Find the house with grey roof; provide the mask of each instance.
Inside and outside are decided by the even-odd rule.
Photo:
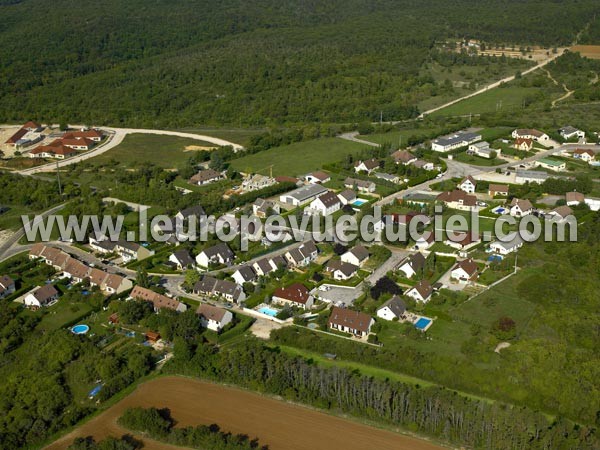
[[[327,189],[319,184],[310,184],[298,188],[291,191],[280,196],[280,201],[283,203],[295,206],[299,206],[310,202],[328,191]]]
[[[226,243],[220,243],[218,244],[203,250],[196,256],[196,262],[200,267],[207,268],[212,264],[230,265],[236,256]]]
[[[383,304],[378,308],[376,313],[377,317],[390,321],[395,319],[400,321],[406,319],[406,305],[404,301],[398,296],[394,296]]]

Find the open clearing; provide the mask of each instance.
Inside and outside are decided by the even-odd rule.
[[[583,56],[592,59],[600,59],[600,45],[577,45],[572,47],[571,46],[571,51],[575,52],[579,52]]]
[[[128,407],[146,407],[169,408],[178,426],[185,426],[205,424],[218,424],[224,431],[245,434],[252,438],[258,438],[261,445],[268,445],[270,450],[326,450],[342,448],[346,450],[363,450],[370,447],[379,450],[439,450],[441,447],[425,441],[368,426],[306,408],[238,389],[209,383],[198,380],[178,377],[163,377],[140,385],[134,392],[103,413],[47,447],[48,450],[66,449],[76,437],[92,436],[98,440],[108,436],[121,436],[130,432],[120,427],[116,421]],[[160,450],[177,448],[143,438],[145,450]]]
[[[328,164],[342,160],[348,153],[357,154],[366,147],[365,145],[336,138],[322,138],[273,148],[231,161],[231,165],[236,171],[269,174],[269,167],[273,165],[273,175],[280,175],[294,176],[304,174],[310,171],[322,168],[323,164]]]
[[[509,87],[498,87],[464,100],[435,112],[431,115],[438,116],[455,116],[473,114],[477,114],[496,111],[498,108],[505,109],[512,109],[521,108],[526,97],[535,96],[539,90],[536,88],[530,88],[511,86]]]
[[[198,150],[213,149],[217,146],[213,144],[193,139],[174,136],[134,133],[126,136],[121,144],[114,148],[90,160],[91,163],[100,165],[109,163],[114,160],[118,162],[121,167],[130,167],[135,168],[139,167],[140,163],[147,162],[153,163],[164,168],[183,167],[191,155],[191,151],[188,147],[198,147]]]

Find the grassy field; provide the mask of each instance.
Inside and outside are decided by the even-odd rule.
[[[170,136],[143,134],[131,134],[126,136],[120,145],[94,158],[90,161],[98,165],[107,164],[113,161],[118,161],[120,166],[129,168],[138,167],[141,163],[148,162],[153,163],[166,169],[182,167],[194,152],[185,150],[187,146],[199,146],[214,147],[214,144],[192,139]]]
[[[500,106],[502,110],[518,109],[522,108],[523,102],[526,98],[536,95],[539,91],[537,88],[511,87],[496,88],[465,100],[459,102],[448,107],[432,113],[433,116],[454,116],[492,112],[497,111]]]
[[[255,172],[269,174],[269,166],[273,165],[273,174],[293,176],[300,175],[321,168],[325,164],[336,162],[344,158],[348,153],[357,154],[363,149],[364,145],[336,138],[322,138],[273,148],[262,152],[250,155],[231,161],[231,165],[235,170],[245,172]]]

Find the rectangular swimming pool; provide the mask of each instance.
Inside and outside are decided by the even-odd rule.
[[[368,202],[368,200],[362,199],[357,199],[351,204],[354,206],[360,207],[361,206]]]
[[[414,324],[417,329],[424,330],[431,324],[432,320],[427,318],[422,317],[420,318],[419,318],[417,322]]]
[[[259,309],[258,308],[258,312],[274,317],[276,317],[279,312],[277,309],[271,308],[266,306]]]

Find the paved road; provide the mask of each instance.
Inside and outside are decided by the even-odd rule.
[[[23,251],[28,250],[31,246],[23,246],[17,242],[24,236],[25,232],[23,227],[22,227],[16,231],[4,242],[0,246],[0,261],[3,261]],[[42,213],[41,216],[44,218],[61,210],[66,204],[60,204]]]
[[[353,131],[355,132],[344,133],[339,135],[338,137],[342,139],[362,144],[373,147],[379,147],[379,144],[369,141],[358,138],[359,132],[357,131]]]
[[[162,130],[122,128],[116,128],[100,127],[109,135],[106,141],[94,149],[65,160],[58,161],[17,172],[23,175],[32,175],[37,173],[53,171],[58,167],[63,167],[89,159],[104,153],[118,146],[122,142],[126,135],[135,133],[144,134],[164,135],[175,136],[199,140],[222,146],[232,146],[236,152],[244,149],[241,145],[222,139],[199,134]]]

